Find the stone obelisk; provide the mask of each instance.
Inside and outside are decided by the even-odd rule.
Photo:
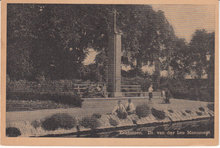
[[[108,88],[109,96],[112,97],[120,97],[122,96],[121,89],[121,37],[122,33],[116,28],[116,10],[114,10],[113,20],[114,20],[112,24],[113,24],[113,28],[111,32],[109,33],[108,58]]]

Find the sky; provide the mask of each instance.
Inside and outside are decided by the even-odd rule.
[[[180,5],[165,4],[161,5],[152,5],[153,9],[157,11],[160,10],[164,11],[165,16],[169,22],[173,27],[176,35],[181,38],[185,38],[188,43],[191,39],[192,35],[195,31],[197,29],[205,29],[209,32],[213,32],[215,28],[215,6],[213,5]]]
[[[209,32],[213,32],[215,29],[215,6],[213,5],[178,5],[164,4],[162,5],[152,5],[153,9],[156,11],[161,10],[164,12],[165,16],[169,22],[173,27],[176,35],[180,38],[185,38],[187,42],[190,42],[192,36],[196,29],[205,29]],[[87,65],[94,62],[95,57],[97,53],[92,49],[91,48],[89,54],[87,57],[84,62],[85,65]],[[148,74],[152,74],[154,70],[154,66],[152,67],[146,65],[141,69],[144,71],[150,73]],[[168,75],[167,71],[161,71],[161,75],[165,77]],[[125,70],[129,70],[130,68],[122,65],[122,69]]]

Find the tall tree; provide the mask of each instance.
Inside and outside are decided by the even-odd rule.
[[[213,33],[209,33],[205,30],[204,29],[202,30],[196,30],[189,44],[189,53],[187,59],[188,62],[187,62],[189,69],[191,72],[195,72],[195,79],[198,79],[198,83],[195,84],[196,95],[198,96],[199,94],[200,81],[199,81],[204,75],[208,75],[209,85],[209,87],[211,92],[212,97],[213,95],[213,91],[211,91],[212,90],[214,89],[214,52],[215,42],[214,31]]]
[[[166,56],[165,52],[173,50],[172,42],[175,38],[174,32],[171,26],[166,19],[162,11],[154,11],[151,6],[147,5],[35,5],[28,4],[14,5],[13,4],[8,6],[8,50],[9,54],[8,63],[9,65],[8,72],[10,76],[16,76],[18,79],[27,77],[26,71],[30,71],[29,75],[35,78],[40,75],[53,79],[63,79],[80,78],[80,68],[86,56],[88,48],[93,48],[99,52],[101,56],[105,55],[107,58],[108,44],[108,38],[109,32],[112,32],[112,10],[117,9],[117,27],[123,32],[122,41],[122,49],[125,54],[130,56],[128,57],[121,58],[136,71],[140,70],[142,66],[148,62],[153,63],[154,61],[158,61],[159,57]],[[96,64],[99,63],[99,67],[103,69],[102,65],[106,66],[106,58],[101,60],[97,56]],[[16,59],[11,58],[19,49],[20,51]],[[12,68],[17,68],[20,67],[16,75]],[[15,60],[20,58],[29,64],[22,64],[23,61]],[[19,62],[18,67],[15,67],[16,62]],[[24,47],[26,52],[23,52]]]

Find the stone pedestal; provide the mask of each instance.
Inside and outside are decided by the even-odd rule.
[[[108,86],[107,90],[108,90],[110,98],[111,97],[118,97],[122,96],[121,89],[121,33],[117,32],[115,32],[111,34],[113,35],[109,35],[109,43],[108,48],[109,46],[108,53]]]

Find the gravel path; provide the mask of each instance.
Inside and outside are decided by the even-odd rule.
[[[81,118],[81,117],[90,115],[94,113],[98,113],[102,114],[111,113],[112,110],[117,103],[118,99],[86,99],[83,103],[82,108],[77,108],[57,109],[49,109],[30,111],[9,112],[6,113],[6,122],[19,121],[28,121],[39,120],[56,113],[68,113],[73,116],[77,118]],[[140,98],[133,98],[132,101],[136,107],[139,104],[147,103],[151,106],[161,110],[170,110],[176,111],[185,109],[186,110],[194,110],[205,106],[209,103],[208,102],[196,101],[187,100],[175,99],[170,99],[171,103],[172,104],[163,104],[161,99],[153,99],[152,101],[148,101],[148,99]],[[127,100],[123,99],[121,103],[126,104]]]

